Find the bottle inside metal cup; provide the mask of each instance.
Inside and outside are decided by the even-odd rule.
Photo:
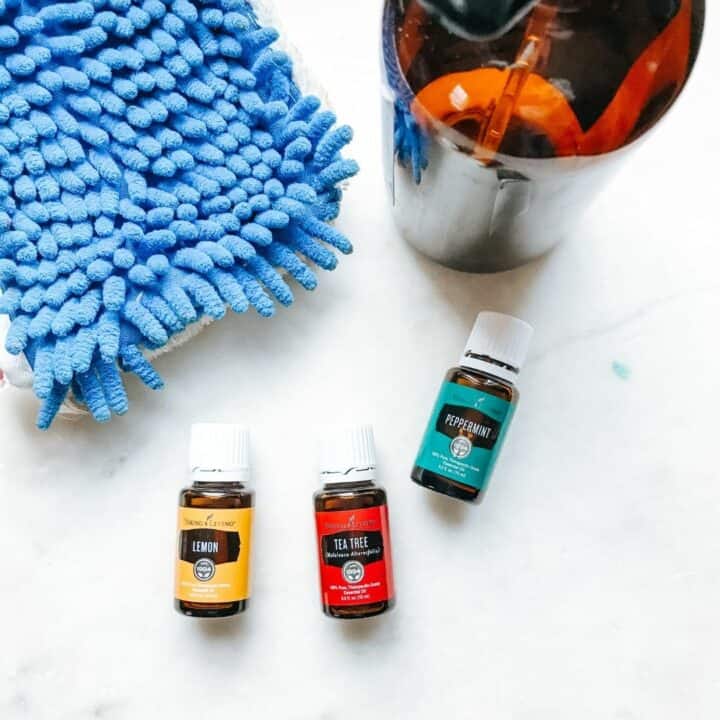
[[[486,39],[500,35],[532,8],[540,0],[422,0],[423,5],[430,11],[441,17],[444,24],[458,34],[477,39]]]
[[[495,271],[511,268],[543,254],[575,229],[583,213],[629,147],[655,125],[680,94],[697,56],[704,18],[704,0],[622,0],[611,10],[605,0],[564,0],[530,3],[503,3],[507,11],[525,7],[501,34],[482,38],[460,30],[458,16],[447,11],[459,5],[445,0],[387,0],[383,26],[385,153],[387,181],[399,229],[409,242],[426,255],[446,265],[468,271]]]

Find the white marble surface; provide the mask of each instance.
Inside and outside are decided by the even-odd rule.
[[[581,234],[544,260],[517,271],[492,277],[464,276],[421,260],[396,237],[385,203],[380,170],[376,3],[278,0],[287,30],[327,87],[341,116],[358,130],[354,150],[364,169],[348,194],[341,222],[358,250],[311,295],[299,293],[295,306],[269,322],[252,316],[227,319],[158,364],[169,388],[153,395],[131,383],[132,411],[109,426],[60,423],[45,435],[33,430],[34,400],[11,390],[0,395],[0,639],[0,719],[53,720],[228,717],[293,720],[483,718],[498,720],[710,720],[720,713],[720,488],[716,459],[720,377],[717,366],[720,269],[718,226],[720,147],[720,26],[713,6],[703,56],[682,102],[592,209]],[[239,621],[204,623],[177,616],[171,606],[176,491],[183,483],[186,438],[191,421],[243,419],[253,426],[258,505],[254,603]],[[408,481],[409,468],[441,376],[460,351],[476,310],[486,307],[518,313],[537,326],[536,342],[522,378],[522,404],[485,505],[468,508],[425,492]],[[325,619],[319,609],[310,496],[315,486],[312,425],[335,417],[375,422],[383,479],[390,493],[399,602],[393,614],[350,626]],[[612,369],[616,361],[631,371],[624,381]]]

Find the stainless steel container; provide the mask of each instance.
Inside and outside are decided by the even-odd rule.
[[[663,19],[650,14],[643,20],[636,9],[619,8],[627,17],[604,24],[609,8],[598,0],[542,0],[530,5],[530,12],[487,41],[462,35],[454,15],[452,25],[442,25],[442,8],[461,7],[457,3],[432,0],[386,0],[383,27],[384,96],[383,105],[385,175],[396,223],[403,237],[424,255],[451,268],[472,272],[494,272],[510,269],[540,256],[566,238],[578,232],[584,213],[629,150],[667,111],[681,91],[697,55],[704,17],[704,0],[648,0],[643,12],[666,12]],[[503,133],[488,151],[487,144],[497,121]]]
[[[452,268],[469,272],[496,272],[511,269],[541,256],[578,230],[583,214],[597,191],[611,174],[622,151],[599,158],[584,159],[568,158],[515,160],[505,165],[487,166],[461,150],[448,138],[438,135],[427,138],[425,148],[427,164],[419,182],[411,166],[403,162],[395,149],[392,129],[384,131],[384,159],[387,187],[396,224],[404,239],[424,255],[437,262]],[[384,122],[391,129],[395,114],[394,104],[385,100],[383,104]]]

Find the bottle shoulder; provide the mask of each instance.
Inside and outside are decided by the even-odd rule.
[[[445,377],[445,381],[477,390],[494,396],[514,404],[519,400],[519,391],[513,383],[479,370],[458,366],[449,369]]]
[[[315,492],[313,496],[313,500],[316,511],[350,510],[387,504],[387,493],[383,487],[374,483],[355,484],[351,483],[326,485]]]
[[[226,509],[254,507],[255,499],[255,490],[241,483],[195,483],[182,488],[179,493],[179,506],[186,507]]]

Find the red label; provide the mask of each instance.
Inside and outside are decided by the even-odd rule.
[[[376,507],[346,511],[316,512],[322,600],[326,606],[353,606],[370,604],[391,599],[394,595],[390,538],[387,505]]]

